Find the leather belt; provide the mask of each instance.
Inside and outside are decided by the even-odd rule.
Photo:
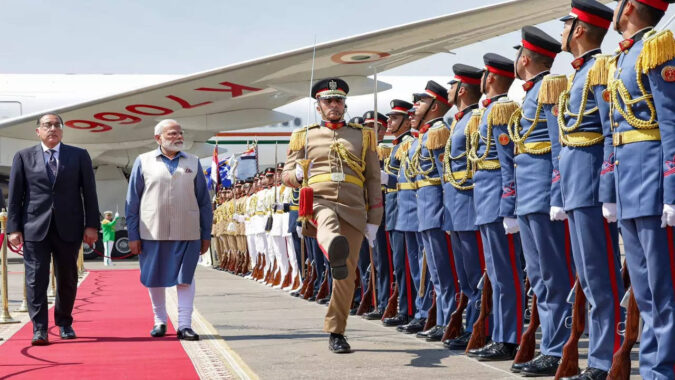
[[[308,183],[310,185],[317,183],[332,182],[345,182],[354,184],[360,187],[363,187],[363,181],[356,177],[351,175],[344,175],[344,181],[333,180],[333,174],[340,174],[338,173],[327,173],[323,174],[315,175],[309,178]]]
[[[397,190],[416,190],[417,188],[416,183],[410,182],[406,182],[408,183],[397,183]]]
[[[430,179],[420,180],[416,181],[416,185],[418,189],[423,187],[432,186],[436,186],[441,185],[441,179],[439,178],[428,178]]]
[[[452,174],[452,178],[455,180],[462,180],[465,178],[472,178],[472,172],[469,171],[467,177],[467,170],[463,170],[459,171],[453,171]],[[447,173],[443,175],[446,182],[450,182],[450,176]]]
[[[617,132],[613,133],[613,146],[619,146],[632,143],[644,141],[661,141],[660,129],[649,129],[647,130],[633,130],[622,132]]]
[[[486,160],[478,162],[477,167],[478,170],[496,170],[501,168],[499,161],[500,160]]]
[[[289,205],[289,210],[292,211],[297,211],[299,210],[299,206],[295,206],[291,205],[290,207]]]

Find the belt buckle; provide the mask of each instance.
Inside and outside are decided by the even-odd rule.
[[[614,132],[613,135],[613,144],[614,146],[618,146],[621,145],[621,132]]]
[[[345,180],[345,174],[343,173],[331,173],[331,180],[334,182],[344,182]]]

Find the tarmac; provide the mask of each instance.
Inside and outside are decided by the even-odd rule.
[[[196,274],[196,293],[193,327],[202,337],[201,342],[182,342],[202,379],[258,378],[263,379],[316,379],[320,378],[413,379],[417,377],[429,379],[484,379],[489,380],[523,378],[508,371],[512,362],[479,362],[465,356],[460,352],[449,351],[439,343],[432,343],[398,332],[393,328],[385,327],[378,321],[368,321],[359,317],[349,317],[346,335],[354,353],[337,355],[328,351],[328,335],[322,331],[326,306],[292,297],[287,293],[241,277],[200,265]],[[25,323],[29,322],[27,313],[14,311],[20,306],[23,295],[23,267],[19,260],[11,259],[8,266],[9,308],[12,317],[21,322],[13,324],[0,324],[0,338],[7,339]],[[128,259],[116,262],[114,267],[104,267],[101,261],[85,261],[85,269],[138,269],[137,260]],[[580,345],[580,367],[585,367],[587,339],[583,338]],[[175,322],[175,291],[168,301],[170,315]],[[638,379],[636,346],[633,350],[633,378]],[[148,314],[148,332],[152,327],[152,316]],[[77,330],[77,319],[73,326]]]

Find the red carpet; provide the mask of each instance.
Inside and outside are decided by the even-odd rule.
[[[31,346],[32,324],[28,323],[6,342],[0,346],[0,379],[166,379],[199,379],[192,363],[175,336],[175,330],[169,322],[167,337],[154,339],[149,335],[153,322],[152,312],[148,292],[139,282],[139,270],[111,270],[107,271],[91,271],[79,288],[73,316],[74,320],[73,326],[78,337],[74,340],[60,340],[58,327],[53,325],[53,309],[50,310],[49,346]]]

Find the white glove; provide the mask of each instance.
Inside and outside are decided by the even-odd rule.
[[[369,243],[370,247],[374,247],[376,238],[376,235],[379,228],[379,225],[371,224],[367,224],[366,237]]]
[[[519,226],[517,220],[518,219],[505,217],[503,219],[503,226],[505,230],[505,234],[513,234],[519,232]]]
[[[389,174],[388,174],[383,170],[381,170],[381,183],[382,185],[386,185],[389,181]]]
[[[117,211],[114,216],[114,218],[118,218],[119,217],[119,213]]]
[[[300,226],[296,226],[296,231],[297,235],[301,238],[303,238],[302,229],[302,227]]]
[[[567,219],[568,217],[567,215],[561,207],[555,206],[551,206],[550,211],[550,220],[553,221],[563,221]]]
[[[665,229],[666,226],[675,227],[675,205],[664,204],[662,217],[661,220],[662,220],[661,227]]]
[[[609,223],[613,223],[617,222],[617,208],[616,203],[603,203],[602,206],[602,212],[603,216]]]
[[[296,163],[295,169],[295,173],[297,181],[301,183],[304,178],[304,173],[301,165],[297,164]],[[311,177],[311,170],[313,165],[313,161],[309,163],[308,172],[308,177]]]

